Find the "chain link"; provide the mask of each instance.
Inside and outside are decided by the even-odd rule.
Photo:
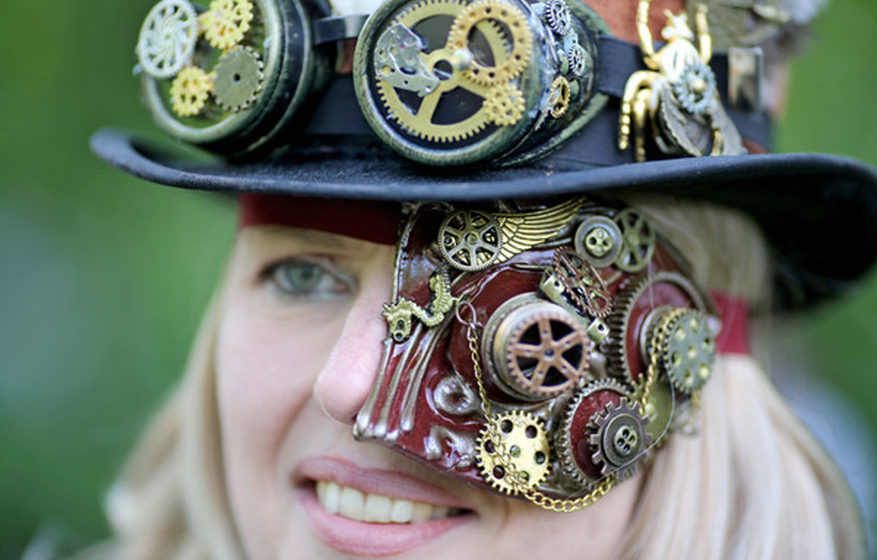
[[[599,483],[597,487],[584,496],[574,499],[558,499],[547,496],[534,488],[528,488],[525,480],[515,465],[514,461],[495,425],[483,381],[478,346],[477,326],[473,311],[473,320],[466,323],[467,329],[467,339],[475,378],[481,403],[481,410],[485,416],[486,422],[484,438],[490,439],[494,444],[499,463],[506,469],[508,479],[512,481],[511,485],[515,494],[520,494],[530,502],[544,509],[562,513],[568,513],[580,510],[596,502],[606,495],[615,483],[615,475],[611,474]]]

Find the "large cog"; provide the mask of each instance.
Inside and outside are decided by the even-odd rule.
[[[418,107],[414,110],[406,104],[389,81],[376,76],[376,86],[389,118],[395,120],[408,133],[423,139],[435,142],[455,142],[471,137],[486,128],[491,121],[491,115],[483,105],[461,121],[450,123],[437,123],[432,120],[443,95],[459,87],[484,99],[488,97],[491,89],[462,79],[461,70],[453,69],[451,75],[439,82],[438,86],[422,98]],[[423,0],[405,9],[393,20],[393,24],[401,24],[410,30],[425,20],[439,16],[451,16],[455,18],[467,8],[463,0]],[[458,55],[449,43],[428,53],[420,53],[425,65],[431,69],[441,61],[452,62]],[[504,42],[502,32],[493,25],[479,25],[478,29],[492,50],[502,49]]]
[[[264,76],[263,71],[264,65],[258,53],[250,47],[238,47],[223,54],[214,68],[215,75],[214,84],[214,96],[220,106],[229,111],[240,111],[252,105],[256,100],[259,93],[262,89]]]
[[[484,86],[495,86],[509,81],[520,75],[530,62],[533,36],[526,17],[519,8],[500,0],[480,0],[471,4],[457,16],[451,28],[448,39],[448,44],[452,50],[470,50],[469,41],[471,32],[483,22],[495,22],[507,29],[511,40],[511,46],[507,49],[503,39],[502,48],[491,48],[494,65],[488,66],[474,57],[469,67],[462,72],[464,77],[471,81]]]

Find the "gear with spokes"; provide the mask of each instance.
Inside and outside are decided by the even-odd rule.
[[[513,495],[525,493],[537,487],[545,478],[549,472],[550,458],[550,443],[542,420],[532,414],[516,410],[490,416],[476,440],[476,463],[482,476],[493,488],[502,493]]]
[[[571,95],[570,85],[567,79],[562,76],[557,76],[553,82],[550,88],[547,100],[549,114],[554,118],[560,118],[565,114],[569,106]]]
[[[449,31],[451,23],[468,8],[463,0],[423,0],[409,6],[396,16],[378,42],[393,39],[386,33],[399,26],[415,34],[422,28],[430,28],[434,36],[432,41],[422,40],[423,45],[428,43],[436,47],[427,52],[420,50],[416,52],[418,68],[427,87],[418,88],[426,95],[405,96],[407,87],[397,88],[394,80],[379,69],[375,71],[376,88],[387,119],[396,121],[407,133],[427,141],[444,143],[462,141],[484,130],[491,122],[491,115],[484,103],[491,93],[491,88],[464,79],[462,67],[467,64],[469,51],[453,47],[440,26],[447,26]],[[471,32],[493,52],[502,52],[506,41],[500,29],[491,20],[476,24]],[[443,99],[446,95],[457,96],[453,114],[440,114]],[[404,32],[407,42],[398,46],[409,50],[408,44],[420,36],[410,37]],[[435,44],[435,37],[444,37],[445,44]],[[440,80],[431,80],[440,75]]]
[[[152,8],[145,19],[140,31],[136,52],[141,66],[146,73],[156,79],[167,79],[181,71],[191,60],[196,44],[198,32],[198,18],[192,5],[186,0],[162,0]]]
[[[501,0],[479,0],[468,5],[456,18],[451,27],[448,38],[448,46],[453,50],[459,49],[473,52],[470,46],[473,31],[486,24],[499,27],[508,38],[498,45],[491,45],[492,61],[481,60],[474,55],[469,66],[462,71],[462,75],[469,80],[483,86],[494,86],[505,83],[519,76],[530,62],[533,43],[533,35],[525,15],[520,8]]]
[[[648,220],[636,210],[628,208],[618,213],[613,219],[621,231],[623,242],[622,248],[615,262],[616,266],[621,270],[628,273],[634,273],[643,270],[648,264],[654,252],[656,236],[655,232]]]
[[[471,272],[483,269],[492,264],[499,256],[502,246],[502,237],[499,222],[496,217],[488,213],[475,210],[460,210],[450,215],[444,220],[439,229],[438,242],[440,251],[445,260],[453,267],[466,272]]]

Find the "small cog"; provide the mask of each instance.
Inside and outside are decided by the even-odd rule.
[[[507,30],[512,43],[504,49],[493,49],[494,65],[488,66],[474,58],[469,67],[462,71],[463,76],[477,84],[490,87],[510,81],[520,75],[530,61],[533,39],[533,35],[525,15],[518,8],[500,0],[479,0],[466,7],[455,19],[449,32],[447,43],[451,50],[461,49],[469,50],[469,37],[473,29],[481,23],[486,21],[495,22]]]
[[[604,409],[593,417],[587,426],[590,434],[589,442],[594,450],[592,459],[596,465],[600,466],[603,476],[614,473],[619,481],[626,479],[636,471],[639,458],[648,447],[651,437],[645,429],[647,420],[643,415],[638,404],[631,401],[626,397],[622,397],[617,404],[607,403]]]
[[[482,476],[493,488],[502,493],[513,495],[525,493],[537,487],[546,477],[549,471],[550,445],[547,434],[541,419],[529,413],[516,410],[491,416],[476,440],[476,463]]]
[[[620,270],[629,273],[639,272],[645,268],[651,260],[655,248],[656,234],[648,220],[639,212],[631,208],[627,208],[615,215],[614,220],[622,233],[623,245],[615,263]]]
[[[263,71],[264,65],[258,53],[250,47],[238,47],[223,54],[215,66],[214,93],[217,102],[223,109],[231,111],[240,111],[252,105],[256,100],[258,94],[262,89],[264,76]]]
[[[445,260],[455,268],[462,271],[471,272],[481,270],[489,266],[498,258],[502,245],[502,237],[500,225],[496,217],[490,214],[476,210],[460,210],[451,214],[444,220],[439,229],[438,242],[440,251]]]
[[[577,77],[583,77],[589,72],[590,62],[590,56],[584,48],[578,43],[573,43],[568,50],[569,67],[572,74]]]
[[[491,88],[490,92],[485,101],[485,107],[491,120],[498,126],[511,126],[519,122],[525,110],[525,102],[522,94],[518,88],[510,84],[503,84]]]
[[[660,349],[662,366],[670,381],[676,389],[686,394],[690,394],[703,386],[710,377],[716,353],[715,340],[704,314],[698,310],[687,309],[676,316],[666,325],[664,343]]]
[[[239,44],[250,29],[250,25],[254,17],[252,1],[248,0],[212,0],[208,11],[201,15],[200,22],[204,30],[205,36],[210,45],[217,49],[228,50]]]
[[[198,21],[196,13],[191,4],[185,0],[162,0],[150,10],[141,28],[136,50],[139,61],[144,71],[149,75],[158,79],[165,79],[175,75],[191,60],[196,45],[198,30]]]
[[[548,0],[545,5],[544,12],[544,16],[546,21],[553,32],[560,36],[567,34],[571,27],[571,17],[569,9],[564,0]]]
[[[607,286],[597,270],[578,253],[568,248],[562,248],[555,251],[553,263],[554,270],[558,277],[564,285],[565,293],[580,311],[589,313],[594,318],[605,318],[612,310],[612,301]]]
[[[180,117],[188,117],[198,115],[205,107],[208,96],[213,88],[213,75],[207,73],[198,67],[190,66],[181,70],[171,84],[170,93],[173,111]]]
[[[550,87],[548,98],[549,114],[554,118],[559,118],[565,114],[569,105],[571,95],[569,82],[562,76],[557,76]]]

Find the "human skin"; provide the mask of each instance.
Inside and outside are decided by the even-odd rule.
[[[226,485],[234,523],[247,556],[252,560],[394,555],[399,558],[552,558],[586,558],[593,560],[616,557],[625,527],[632,513],[640,484],[638,476],[618,486],[598,503],[573,514],[548,512],[521,500],[507,498],[450,478],[378,444],[358,442],[352,437],[352,421],[366,397],[377,372],[386,331],[380,305],[390,300],[394,247],[326,233],[273,226],[251,226],[238,234],[226,282],[216,347],[217,394]],[[405,523],[370,523],[328,513],[316,496],[315,485],[318,480],[333,481],[368,494],[441,506],[436,519]]]

